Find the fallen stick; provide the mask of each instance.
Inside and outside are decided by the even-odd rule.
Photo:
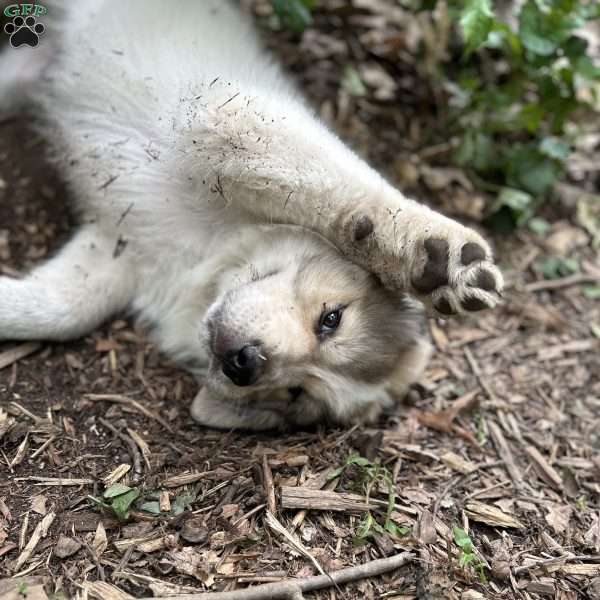
[[[156,421],[171,433],[174,433],[173,428],[159,415],[154,413],[135,400],[126,396],[115,394],[85,394],[84,397],[92,401],[117,403],[119,404],[126,405],[142,413],[147,417]]]
[[[559,289],[576,285],[589,283],[591,284],[600,282],[600,277],[590,274],[575,274],[563,278],[550,280],[543,280],[531,283],[525,286],[525,290],[529,293],[544,290],[552,290]]]
[[[108,429],[129,448],[129,453],[132,459],[133,467],[132,483],[138,484],[143,474],[142,461],[141,455],[135,442],[130,436],[120,431],[105,419],[99,417],[98,419],[102,425]]]
[[[295,580],[291,579],[228,592],[212,592],[148,598],[143,598],[140,600],[304,600],[303,593],[328,588],[335,584],[344,584],[368,578],[375,577],[399,568],[414,560],[414,555],[408,552],[346,568],[326,575],[313,576],[303,579]]]

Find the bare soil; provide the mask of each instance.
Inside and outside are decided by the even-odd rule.
[[[422,381],[392,415],[371,428],[275,432],[267,434],[210,431],[194,425],[187,413],[196,385],[189,376],[167,363],[128,321],[114,321],[77,343],[28,345],[0,344],[0,598],[109,598],[88,583],[104,581],[136,598],[192,591],[240,590],[250,584],[316,574],[315,565],[264,521],[269,506],[283,526],[298,537],[326,572],[408,550],[413,558],[408,565],[386,575],[306,597],[349,599],[600,598],[600,302],[585,295],[583,278],[543,280],[537,264],[552,254],[571,255],[589,281],[600,277],[599,255],[569,205],[546,211],[552,229],[542,237],[525,230],[493,241],[508,283],[504,305],[494,311],[467,318],[429,322],[437,351]],[[486,197],[464,186],[457,172],[438,188],[433,184],[448,173],[443,140],[434,138],[438,111],[411,56],[406,31],[386,9],[339,8],[345,3],[328,2],[317,12],[315,25],[305,32],[302,42],[285,32],[269,33],[268,40],[326,120],[401,186],[444,211],[475,225]],[[24,271],[60,246],[71,228],[66,188],[44,158],[44,143],[28,129],[26,117],[0,116],[0,269],[9,274]],[[389,533],[368,525],[364,510],[329,494],[323,511],[324,494],[316,494],[307,513],[282,505],[281,486],[348,492],[380,501],[369,513],[377,523],[384,524],[389,496],[385,476],[395,491],[392,519],[401,528]],[[141,493],[125,523],[91,501],[111,485],[109,477],[122,464],[122,475],[113,477]],[[372,77],[362,96],[349,93],[343,74],[348,67],[385,73],[397,84],[390,92],[385,77]],[[325,474],[343,465],[353,452],[383,466],[378,482],[365,477],[367,467],[353,465],[330,483]],[[459,549],[453,527],[467,531],[475,550]],[[587,173],[580,189],[593,191],[599,171]],[[15,582],[26,581],[19,596],[4,596]],[[27,355],[16,360],[14,348]]]

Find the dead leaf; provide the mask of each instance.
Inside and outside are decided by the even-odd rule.
[[[40,494],[32,498],[31,505],[31,510],[36,513],[43,516],[47,513],[46,504],[47,500],[46,496]]]
[[[416,411],[416,417],[419,422],[429,428],[448,433],[452,432],[452,425],[457,416],[463,411],[472,409],[477,403],[476,398],[480,390],[473,390],[453,401],[452,405],[447,409],[437,412]]]
[[[432,513],[428,510],[423,510],[417,523],[417,529],[415,533],[418,540],[423,544],[434,544],[437,540],[437,536]]]
[[[55,546],[54,551],[54,555],[60,558],[66,558],[73,555],[78,552],[82,545],[81,543],[74,539],[61,534]]]
[[[572,508],[568,505],[553,505],[549,510],[545,517],[546,521],[554,531],[555,533],[559,534],[565,532],[568,526],[572,512]]]

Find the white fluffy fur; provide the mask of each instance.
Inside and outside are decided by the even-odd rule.
[[[431,237],[446,239],[450,249],[450,282],[443,294],[458,313],[467,291],[493,307],[496,294],[470,286],[482,265],[460,266],[460,250],[466,241],[478,242],[487,252],[485,264],[501,289],[501,276],[492,264],[488,245],[476,233],[402,196],[319,122],[292,85],[260,47],[248,19],[223,0],[181,0],[174,4],[153,0],[129,0],[120,4],[97,0],[72,3],[50,3],[48,34],[37,49],[6,49],[0,59],[0,99],[7,107],[24,88],[44,114],[44,128],[54,143],[53,155],[69,182],[83,224],[78,234],[55,258],[23,280],[0,279],[0,339],[69,339],[86,333],[116,312],[131,309],[154,328],[154,339],[165,352],[184,362],[210,363],[206,343],[200,342],[198,329],[209,308],[234,285],[240,264],[252,254],[263,269],[270,253],[277,252],[279,261],[302,262],[297,243],[282,243],[258,253],[265,234],[257,224],[288,224],[310,229],[335,244],[345,255],[375,274],[391,289],[409,290],[411,278],[424,265],[423,239]],[[219,398],[205,388],[194,406],[196,419],[218,426],[267,426],[280,422],[269,412],[251,422],[243,415],[218,414]],[[336,407],[334,418],[347,421],[383,405],[381,384],[355,388],[356,406]],[[362,245],[352,242],[352,229],[359,216],[368,214],[376,229]],[[420,350],[402,365],[415,363],[397,387],[403,387],[422,371],[428,351]],[[441,291],[419,298],[430,307]],[[309,248],[325,243],[307,232]],[[223,395],[242,396],[230,386]]]

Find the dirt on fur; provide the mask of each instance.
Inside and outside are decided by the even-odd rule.
[[[187,412],[197,384],[187,374],[167,363],[128,320],[114,320],[83,340],[66,344],[0,344],[0,599],[154,598],[203,591],[241,590],[249,585],[317,575],[316,561],[326,573],[402,552],[410,552],[408,564],[387,574],[306,596],[323,599],[543,599],[600,598],[600,303],[594,293],[600,279],[600,260],[590,232],[576,217],[576,207],[565,200],[544,213],[552,229],[542,235],[526,230],[492,240],[507,281],[505,300],[500,308],[471,317],[428,323],[437,350],[423,380],[377,427],[264,433],[216,432],[195,425]],[[465,174],[448,169],[443,140],[432,138],[438,109],[411,55],[406,26],[399,23],[390,2],[339,3],[320,2],[313,25],[299,39],[290,33],[268,31],[265,37],[325,119],[403,189],[474,226],[481,217],[487,198],[470,188]],[[45,143],[29,129],[25,116],[0,115],[0,271],[15,277],[60,247],[71,227],[67,191],[45,157]],[[560,279],[543,279],[540,264],[555,255],[575,258],[580,272]],[[597,191],[600,157],[595,168],[576,182],[581,194]],[[300,550],[267,518],[267,509],[304,547]],[[347,69],[359,70],[367,85],[357,95]],[[261,22],[270,20],[268,2],[252,2]]]

